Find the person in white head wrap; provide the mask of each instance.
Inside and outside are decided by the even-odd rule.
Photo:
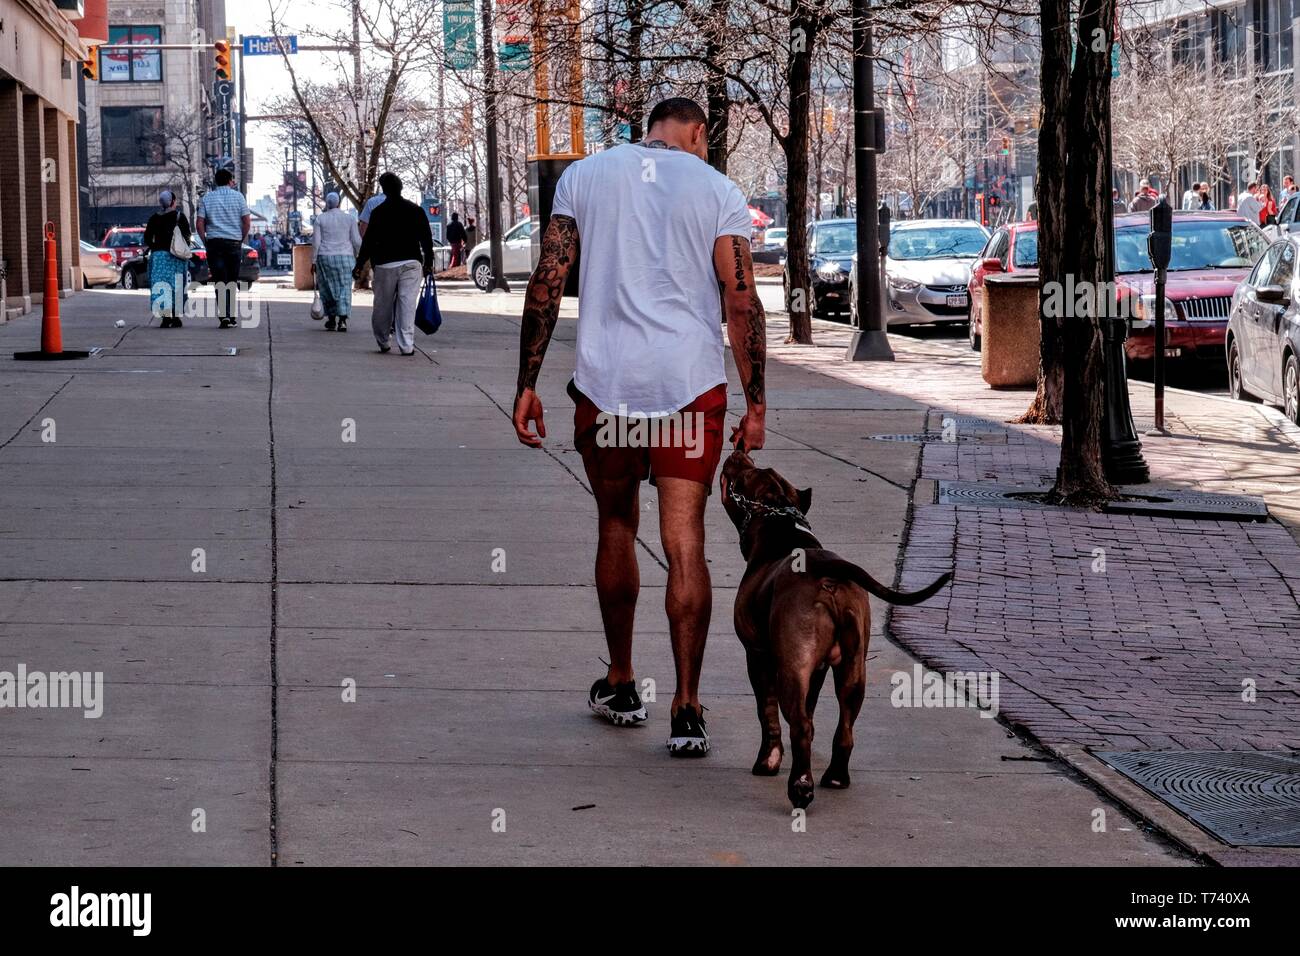
[[[362,241],[356,218],[340,208],[340,196],[336,191],[326,195],[326,210],[315,218],[312,237],[313,270],[324,309],[326,331],[347,331],[347,320],[350,313],[355,257]]]

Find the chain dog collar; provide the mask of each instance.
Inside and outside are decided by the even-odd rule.
[[[797,529],[812,534],[812,530],[803,512],[792,504],[778,508],[743,496],[736,492],[733,484],[729,482],[727,492],[732,501],[743,511],[744,517],[739,532],[743,536],[755,514],[789,517],[793,520]]]

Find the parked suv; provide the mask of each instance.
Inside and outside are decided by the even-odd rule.
[[[531,237],[533,225],[530,218],[516,224],[503,237],[502,258],[503,270],[507,278],[529,276],[532,271]],[[470,278],[481,291],[488,291],[492,285],[491,250],[489,240],[484,240],[472,248],[466,258]]]
[[[100,246],[109,250],[113,253],[116,265],[121,266],[128,259],[143,254],[143,238],[145,230],[143,226],[129,227],[119,227],[111,227],[106,233]]]

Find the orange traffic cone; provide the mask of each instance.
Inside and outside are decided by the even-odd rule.
[[[83,359],[89,356],[89,351],[63,350],[59,310],[57,248],[54,225],[51,220],[45,226],[44,257],[45,261],[41,347],[40,351],[15,352],[14,358],[20,360],[56,360]]]

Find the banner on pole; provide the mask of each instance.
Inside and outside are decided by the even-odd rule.
[[[445,56],[448,67],[454,70],[470,70],[475,67],[476,53],[475,10],[473,0],[445,0],[443,31]]]

